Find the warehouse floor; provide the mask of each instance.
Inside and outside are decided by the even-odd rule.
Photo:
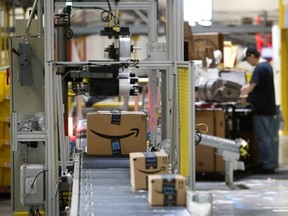
[[[230,216],[234,215],[241,216],[255,215],[268,216],[274,215],[281,216],[288,215],[288,164],[278,169],[274,175],[247,175],[237,180],[235,180],[233,190],[221,182],[197,182],[196,187],[196,191],[203,191],[212,193],[213,199],[213,216]]]
[[[233,189],[229,188],[223,181],[197,181],[196,186],[196,192],[203,193],[201,192],[212,193],[213,201],[213,216],[230,216],[234,215],[241,216],[254,215],[269,216],[273,215],[280,216],[288,215],[288,163],[287,165],[283,165],[277,170],[276,174],[270,175],[254,175],[250,174],[244,175],[235,175],[236,178]],[[0,216],[11,216],[13,215],[11,210],[9,197],[1,195],[0,202]]]

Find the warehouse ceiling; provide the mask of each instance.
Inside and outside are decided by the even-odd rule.
[[[209,27],[201,26],[200,25],[192,27],[192,33],[217,32],[225,33],[229,39],[236,42],[243,41],[244,44],[250,43],[255,41],[255,33],[264,33],[271,32],[271,25],[278,22],[278,11],[262,11],[258,10],[248,14],[240,11],[238,20],[234,20],[229,16],[229,12],[219,11],[213,11],[213,19],[212,21],[213,25]],[[106,24],[101,21],[101,10],[91,9],[73,9],[72,12],[71,19],[72,29],[75,29],[76,36],[82,34],[89,34],[98,33],[100,28],[101,28]],[[128,26],[134,30],[134,32],[141,34],[147,34],[147,24],[133,10],[120,13],[120,26]],[[166,9],[166,0],[157,0],[158,10],[158,19],[160,20],[159,25],[159,34],[164,34],[164,28],[161,21],[165,19]],[[6,3],[11,6],[27,8],[33,5],[34,0],[6,0]],[[255,25],[253,19],[258,15],[262,16],[262,23]],[[120,2],[142,2],[146,0],[120,0]],[[74,2],[95,2],[95,0],[79,0]],[[96,2],[107,2],[107,0],[99,0]],[[114,0],[109,0],[111,6],[114,2]],[[66,2],[62,0],[57,0],[54,2]],[[144,11],[141,12],[145,15]]]

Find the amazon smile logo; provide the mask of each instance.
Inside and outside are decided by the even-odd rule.
[[[120,135],[109,135],[100,133],[95,131],[91,129],[90,130],[90,131],[98,136],[106,139],[117,140],[123,139],[134,135],[135,133],[135,137],[137,137],[139,133],[139,129],[137,128],[133,128],[129,131],[133,131],[131,132],[126,134]]]
[[[162,171],[164,172],[165,171],[165,167],[164,166],[162,167],[161,168],[157,170],[150,171],[144,170],[146,171],[138,169],[136,169],[140,172],[146,174],[154,174],[158,173]]]

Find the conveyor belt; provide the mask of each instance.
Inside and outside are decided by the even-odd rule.
[[[82,166],[84,169],[94,169],[101,168],[99,169],[106,168],[129,168],[129,158],[127,157],[99,157],[83,155],[83,159]]]
[[[83,167],[80,171],[79,185],[80,183],[79,192],[79,198],[78,215],[83,216],[91,215],[109,216],[107,215],[122,216],[133,216],[140,215],[138,216],[156,215],[158,216],[163,215],[168,216],[166,215],[186,216],[190,215],[185,207],[150,207],[150,206],[147,200],[147,191],[143,190],[134,191],[130,185],[130,169],[126,166],[129,165],[129,158],[118,158],[118,160],[106,158],[98,158],[84,157],[82,162]]]

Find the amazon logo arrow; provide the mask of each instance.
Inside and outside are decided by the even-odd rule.
[[[176,195],[176,190],[175,189],[171,189],[168,191],[163,191],[155,190],[153,191],[160,194],[169,195]],[[173,197],[168,197],[168,199],[171,198],[169,199],[173,199]]]
[[[111,135],[103,134],[95,131],[91,129],[89,130],[93,133],[100,137],[107,139],[111,139],[111,140],[115,139],[119,140],[125,138],[126,138],[135,134],[135,137],[137,137],[139,133],[139,129],[137,128],[133,128],[129,131],[133,131],[127,134],[121,135],[113,135],[115,136]]]
[[[164,172],[165,171],[165,167],[161,167],[161,168],[157,170],[150,171],[144,170],[146,171],[138,169],[136,169],[140,172],[146,174],[154,174],[158,173],[162,171]]]

